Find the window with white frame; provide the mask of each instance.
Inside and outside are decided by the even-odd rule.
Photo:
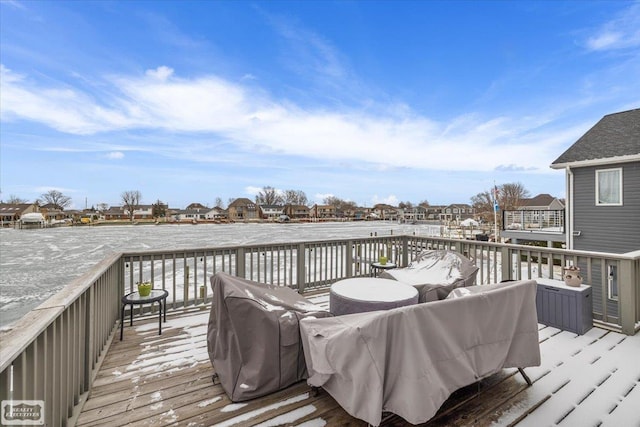
[[[596,206],[613,206],[622,205],[622,168],[616,168],[614,169],[608,169],[596,170]]]

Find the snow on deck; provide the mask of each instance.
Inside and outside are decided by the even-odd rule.
[[[157,318],[135,319],[133,328],[126,324],[124,341],[114,340],[103,363],[77,425],[167,425],[173,423],[186,426],[287,425],[314,426],[367,425],[349,416],[326,392],[315,393],[303,382],[262,398],[240,403],[231,403],[219,384],[214,385],[210,379],[214,372],[209,360],[206,345],[206,334],[209,311],[204,309],[169,315],[161,336],[157,334]],[[640,426],[640,335],[628,336],[595,328],[580,336],[540,324],[539,334],[542,357],[542,366],[524,369],[534,383],[529,388],[515,369],[509,369],[453,394],[427,426],[463,425],[530,426]],[[313,303],[328,307],[328,294],[308,297]],[[382,425],[408,425],[396,416],[388,415]]]

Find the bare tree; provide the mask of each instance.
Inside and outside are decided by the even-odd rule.
[[[481,217],[485,222],[493,222],[494,216],[494,208],[493,199],[492,195],[490,191],[486,191],[479,193],[471,198],[471,203],[474,210],[477,216]]]
[[[412,209],[414,206],[412,202],[408,201],[406,202],[400,202],[398,205],[399,208],[404,209]]]
[[[25,204],[30,203],[25,199],[23,199],[15,195],[10,195],[9,198],[6,203],[11,204]]]
[[[497,188],[497,202],[499,209],[510,210],[518,208],[521,204],[522,200],[529,197],[529,191],[525,189],[521,183],[507,183],[493,189],[479,193],[471,198],[472,205],[477,215],[482,217],[486,222],[493,222],[494,212],[494,200]],[[498,215],[498,223],[501,219],[501,215]]]
[[[523,199],[529,198],[530,194],[521,183],[510,183],[504,184],[499,188],[499,197],[500,207],[505,210],[516,209],[521,206]]]
[[[344,212],[351,209],[355,209],[357,206],[355,202],[349,201],[344,200],[334,196],[329,196],[324,199],[322,203],[329,205],[334,206],[338,212]]]
[[[121,199],[123,203],[123,206],[128,212],[129,217],[132,223],[134,218],[134,212],[139,206],[140,202],[142,198],[140,191],[136,190],[129,190],[131,191],[126,191],[121,194]]]
[[[222,199],[220,197],[216,197],[215,202],[215,207],[218,208],[223,209],[224,207],[224,205]]]
[[[279,191],[274,188],[269,186],[265,186],[256,196],[256,203],[266,205],[276,205],[282,203],[283,199]]]
[[[72,199],[61,192],[57,190],[49,190],[48,192],[44,193],[40,196],[39,202],[43,205],[47,204],[51,204],[57,209],[63,210],[67,207],[72,203]]]
[[[430,206],[429,202],[426,199],[422,201],[418,204],[418,206],[426,208]]]
[[[283,202],[284,204],[299,205],[307,205],[308,201],[307,197],[304,191],[298,190],[284,190]]]
[[[98,203],[97,207],[98,211],[103,212],[108,210],[109,209],[109,205],[106,203]]]

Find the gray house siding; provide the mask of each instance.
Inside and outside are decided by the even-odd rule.
[[[611,164],[594,167],[585,167],[572,169],[574,176],[574,231],[580,231],[580,235],[574,237],[574,248],[580,250],[586,250],[617,253],[624,253],[640,249],[640,162]],[[622,168],[623,182],[623,206],[595,206],[595,170],[611,168]]]

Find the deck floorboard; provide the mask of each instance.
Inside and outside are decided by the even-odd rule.
[[[261,398],[241,403],[232,403],[219,385],[212,382],[214,371],[207,354],[206,333],[208,310],[196,309],[168,314],[162,335],[158,335],[158,317],[134,318],[133,326],[126,322],[122,342],[118,331],[96,377],[89,397],[77,421],[77,426],[254,426],[367,426],[365,422],[352,417],[341,408],[329,394],[322,390],[316,393],[303,381],[285,389]],[[459,426],[520,426],[554,425],[563,426],[594,424],[617,426],[623,420],[631,425],[640,425],[637,408],[640,404],[640,366],[636,359],[640,351],[640,337],[630,337],[596,328],[581,336],[540,325],[539,334],[543,358],[541,366],[525,369],[534,383],[530,388],[516,369],[508,369],[453,393],[436,415],[424,427]],[[394,414],[384,414],[382,426],[406,426],[410,424]],[[321,305],[328,305],[328,298],[321,294],[311,298]],[[580,378],[575,378],[575,372],[585,372]]]

